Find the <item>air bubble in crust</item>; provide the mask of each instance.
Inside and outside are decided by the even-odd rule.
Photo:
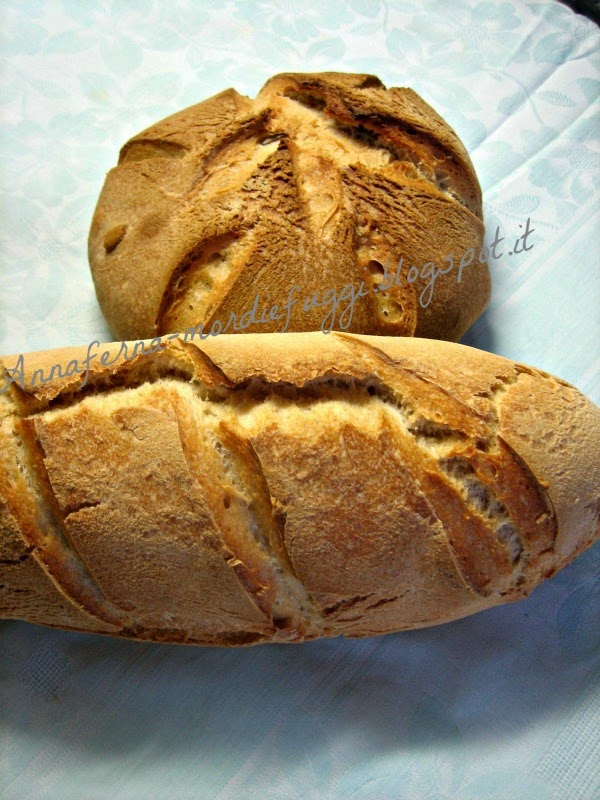
[[[127,225],[121,224],[112,228],[105,234],[104,241],[104,247],[107,254],[113,252],[123,239],[127,230]]]
[[[383,276],[384,272],[384,267],[378,260],[372,260],[368,262],[367,268],[371,275],[376,276]]]

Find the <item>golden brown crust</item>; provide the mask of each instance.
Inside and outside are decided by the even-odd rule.
[[[240,646],[265,641],[303,641],[325,635],[365,636],[445,622],[525,595],[592,542],[600,534],[600,410],[568,384],[536,370],[472,348],[429,340],[313,333],[213,337],[201,342],[177,338],[145,343],[146,352],[133,356],[133,343],[99,346],[87,376],[83,372],[86,347],[24,355],[22,375],[0,397],[0,615],[56,626],[151,640]],[[0,367],[13,369],[17,358],[5,357]],[[57,363],[53,379],[41,385]]]
[[[108,173],[90,228],[89,258],[98,299],[117,339],[150,337],[200,324],[221,332],[269,332],[322,329],[329,308],[322,295],[352,285],[357,292],[364,287],[352,314],[340,319],[343,305],[331,321],[333,329],[365,334],[416,336],[458,340],[486,306],[490,295],[489,270],[479,259],[483,236],[480,186],[467,152],[451,127],[411,89],[385,87],[375,76],[338,73],[281,74],[269,80],[254,101],[230,89],[159,122],[131,139],[122,149],[118,165]],[[428,261],[442,271],[429,289]],[[378,291],[386,267],[395,285]],[[289,317],[282,311],[296,285],[298,289]],[[473,263],[461,270],[459,260],[473,248]],[[250,312],[258,293],[260,302],[252,323]],[[310,307],[309,301],[316,293],[322,305]],[[408,281],[411,266],[417,269],[415,282]],[[242,328],[244,313],[251,324]]]

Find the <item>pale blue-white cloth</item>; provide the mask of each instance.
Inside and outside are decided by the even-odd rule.
[[[94,295],[86,259],[87,230],[103,179],[126,139],[158,119],[231,86],[252,97],[275,72],[335,70],[376,73],[387,85],[412,86],[452,124],[470,151],[482,184],[488,242],[498,227],[506,245],[504,257],[491,261],[494,288],[491,308],[464,339],[467,343],[541,367],[566,379],[600,403],[599,28],[554,0],[491,2],[464,0],[344,0],[185,2],[4,0],[0,13],[0,354],[111,339]],[[4,800],[273,800],[281,798],[340,800],[591,800],[600,796],[599,585],[600,547],[595,546],[524,601],[437,628],[357,641],[331,640],[295,646],[266,646],[237,650],[152,645],[60,632],[16,622],[0,622],[0,797]],[[507,251],[530,218],[532,250],[509,257]]]

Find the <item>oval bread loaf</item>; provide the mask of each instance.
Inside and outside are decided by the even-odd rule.
[[[176,338],[126,344],[48,351],[24,356],[17,372],[13,356],[0,362],[6,380],[0,398],[0,615],[56,627],[151,640],[218,645],[297,641],[337,635],[359,637],[442,623],[524,595],[571,560],[598,536],[600,511],[600,410],[569,384],[536,370],[465,346],[428,340],[313,333],[220,336],[198,343]]]
[[[457,341],[487,306],[491,283],[485,257],[480,187],[471,160],[456,134],[434,110],[409,88],[386,88],[376,76],[335,73],[278,75],[268,81],[254,101],[230,89],[161,121],[129,140],[121,150],[118,166],[109,171],[94,214],[89,237],[89,259],[99,303],[117,339],[141,339],[202,324],[206,331],[234,333],[258,296],[259,311],[244,332],[272,332],[320,330],[323,319],[323,308],[296,305],[288,322],[268,317],[270,307],[283,308],[294,286],[305,299],[364,283],[365,295],[358,301],[351,322],[336,320],[335,328],[363,334],[418,336]],[[401,279],[377,292],[386,271]],[[466,254],[474,259],[459,275],[459,263]],[[441,272],[430,289],[432,269]],[[263,305],[267,309],[266,322],[259,322]]]

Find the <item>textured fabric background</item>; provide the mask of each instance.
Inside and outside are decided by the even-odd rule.
[[[567,379],[600,403],[599,32],[595,24],[554,0],[493,2],[467,0],[247,2],[196,2],[3,0],[0,9],[0,353],[15,353],[111,338],[96,301],[86,259],[87,228],[104,178],[125,139],[162,117],[231,86],[250,96],[275,72],[333,70],[372,72],[389,85],[411,85],[452,124],[469,150],[482,183],[488,241],[498,227],[506,239],[505,256],[492,262],[493,304],[464,341],[537,366]],[[600,796],[600,617],[599,544],[524,601],[441,627],[359,641],[338,641],[232,650],[152,645],[53,631],[16,622],[0,622],[0,796],[5,800],[123,800],[281,798],[348,800],[515,800],[591,800]],[[508,257],[506,250],[531,218],[530,252]]]

